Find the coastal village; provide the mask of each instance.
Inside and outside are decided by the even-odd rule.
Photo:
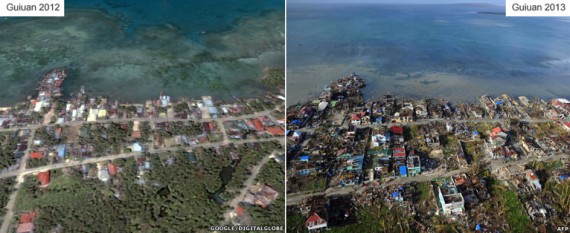
[[[570,101],[563,98],[548,100],[532,99],[522,96],[514,98],[507,95],[493,96],[483,95],[473,102],[453,102],[442,99],[408,99],[390,95],[364,100],[361,90],[366,84],[366,80],[352,73],[327,85],[318,97],[305,103],[289,106],[287,110],[287,160],[288,230],[294,232],[345,231],[366,232],[556,232],[560,226],[568,226],[570,222],[570,165],[568,158],[570,139]]]
[[[62,86],[68,74],[66,69],[58,68],[48,72],[43,76],[37,91],[37,95],[30,96],[26,102],[0,109],[0,131],[15,141],[13,165],[0,169],[0,178],[4,178],[17,176],[13,197],[24,180],[37,179],[40,188],[49,187],[54,168],[73,168],[80,172],[84,179],[96,180],[112,186],[119,181],[115,177],[124,169],[120,164],[112,163],[112,159],[134,157],[138,171],[136,181],[140,186],[153,182],[146,179],[144,174],[149,172],[157,165],[151,154],[167,151],[171,149],[183,150],[190,162],[196,162],[197,158],[193,150],[197,147],[237,147],[243,143],[259,147],[259,143],[272,142],[283,143],[281,139],[285,134],[284,103],[285,98],[279,94],[269,94],[253,99],[236,99],[231,103],[206,96],[196,100],[183,99],[179,101],[174,101],[162,91],[155,100],[149,100],[143,103],[123,103],[103,97],[90,97],[87,88],[82,87],[77,93],[64,94]],[[262,183],[253,183],[244,189],[248,193],[233,207],[232,214],[238,210],[243,216],[244,205],[260,206],[266,209],[279,195],[275,188]],[[34,219],[41,214],[41,209],[23,213],[10,213],[12,207],[8,206],[5,221],[13,220],[11,214],[18,223],[12,226],[16,233],[34,232]],[[229,160],[238,161],[247,155],[231,152]],[[175,163],[174,158],[161,158],[162,165]],[[283,155],[271,155],[279,163],[284,160]],[[122,196],[116,191],[112,194],[118,199]],[[245,223],[250,223],[241,219]]]

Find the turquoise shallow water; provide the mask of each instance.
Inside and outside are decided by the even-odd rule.
[[[163,90],[173,97],[198,97],[202,95],[212,95],[226,100],[234,97],[252,97],[265,93],[266,89],[257,82],[266,66],[284,68],[284,0],[249,0],[237,1],[223,0],[201,1],[163,0],[128,1],[124,0],[91,1],[67,0],[66,5],[66,18],[0,18],[0,79],[7,88],[0,91],[0,106],[11,105],[33,94],[42,73],[56,67],[66,67],[70,69],[70,76],[64,85],[67,93],[75,92],[84,84],[88,94],[109,96],[131,102],[154,98]]]
[[[477,12],[500,12],[505,10],[501,7],[458,5],[387,5],[343,4],[331,5],[289,4],[288,9],[288,78],[290,103],[304,100],[308,96],[314,96],[329,82],[347,73],[354,72],[361,74],[371,82],[365,91],[368,96],[387,93],[413,97],[427,96],[469,100],[480,94],[502,94],[535,96],[547,98],[557,96],[569,97],[570,79],[570,21],[566,18],[508,18],[499,14],[482,14]]]

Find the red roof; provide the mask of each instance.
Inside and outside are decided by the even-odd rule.
[[[118,166],[112,163],[109,163],[108,166],[108,170],[109,174],[114,176],[115,175],[117,174],[118,167],[116,167]]]
[[[270,134],[276,136],[284,136],[285,132],[284,131],[281,127],[275,126],[271,127],[269,127],[265,130]]]
[[[50,172],[48,171],[44,172],[42,172],[38,173],[37,177],[40,182],[42,186],[47,186],[50,182]]]
[[[263,126],[262,122],[258,119],[253,119],[251,120],[256,130],[260,131],[263,130]]]
[[[492,129],[491,136],[493,136],[501,132],[503,132],[503,129],[500,127],[496,127]]]
[[[214,130],[215,128],[215,123],[213,122],[209,122],[208,125],[210,129],[210,130]]]
[[[399,126],[393,126],[390,128],[390,132],[391,132],[398,135],[403,135],[403,128]]]
[[[394,148],[393,152],[393,156],[396,157],[405,157],[405,148]]]
[[[245,213],[245,209],[238,205],[235,209],[235,213],[239,216],[243,215]]]
[[[20,215],[20,223],[24,223],[33,222],[33,221],[36,217],[37,216],[37,212],[33,211],[35,212],[30,212],[24,213]]]
[[[563,123],[566,127],[570,128],[570,122],[563,122]]]
[[[141,131],[133,131],[131,136],[134,138],[140,138],[141,136]]]
[[[198,137],[198,141],[201,143],[207,143],[209,140],[207,136],[200,136],[202,137]]]
[[[361,114],[352,114],[351,119],[351,120],[355,121],[353,120],[361,120],[362,116]]]
[[[325,220],[320,217],[317,213],[314,213],[313,215],[306,220],[306,224],[313,223],[313,225],[318,225],[323,223],[326,222]]]
[[[31,153],[30,154],[30,158],[35,159],[39,159],[43,157],[43,152],[33,152]]]
[[[29,233],[34,231],[34,224],[31,222],[27,222],[29,223],[25,223],[19,224],[19,225],[16,232],[19,233]]]

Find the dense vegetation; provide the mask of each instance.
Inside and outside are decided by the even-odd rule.
[[[34,136],[36,140],[41,140],[43,145],[52,146],[65,142],[65,137],[61,137],[58,139],[54,136],[55,128],[58,128],[58,126],[54,126],[56,127],[51,127],[48,131],[47,127],[37,129]]]
[[[13,187],[15,183],[15,178],[7,178],[3,179],[0,179],[0,206],[2,206],[0,210],[0,217],[4,216],[5,212],[5,208],[4,208],[7,204],[9,196],[13,191]]]
[[[17,134],[17,132],[8,132],[6,133],[1,133],[0,136],[0,170],[11,166],[15,164],[16,160],[16,154],[15,156],[14,152],[16,149],[18,141]]]
[[[52,171],[51,184],[45,189],[38,188],[38,180],[34,177],[27,177],[20,190],[15,209],[19,212],[37,209],[41,213],[36,221],[36,232],[46,232],[59,226],[64,232],[83,232],[87,229],[91,232],[201,232],[213,225],[218,225],[227,206],[219,205],[211,198],[211,194],[221,188],[223,183],[219,176],[223,168],[233,164],[229,152],[239,152],[247,165],[248,157],[261,158],[276,145],[272,143],[261,143],[259,148],[249,144],[236,147],[214,148],[198,148],[193,151],[197,158],[196,164],[190,161],[186,151],[167,152],[145,156],[151,163],[151,169],[146,171],[142,179],[137,178],[139,166],[134,158],[112,161],[121,167],[122,171],[106,183],[93,179],[84,178],[83,174],[76,168]],[[274,184],[277,176],[283,176],[283,170],[277,170],[282,174],[269,172],[259,179]],[[242,183],[245,178],[239,174],[230,179],[232,183]],[[278,216],[266,216],[273,219],[258,218],[262,221],[277,221]],[[279,212],[277,204],[275,209],[268,209],[269,213]],[[144,184],[137,184],[144,179]],[[273,164],[268,168],[275,169]],[[279,217],[283,216],[282,210]],[[283,197],[279,200],[283,203]]]
[[[294,210],[294,208],[299,208],[297,207],[289,207],[287,213],[287,227],[286,225],[287,232],[293,232],[297,233],[302,232],[307,232],[307,228],[305,227],[305,223],[306,219],[299,212]]]
[[[50,159],[52,159],[52,158],[45,156],[43,157],[38,159],[34,158],[28,158],[28,163],[27,161],[26,167],[27,169],[41,167],[41,166],[45,166],[50,164]]]
[[[96,153],[101,156],[111,153],[116,154],[121,153],[124,148],[125,144],[125,140],[128,135],[129,131],[127,126],[127,129],[122,128],[121,124],[115,123],[110,123],[105,125],[97,124],[87,124],[83,125],[81,131],[88,130],[89,133],[85,136],[80,137],[79,142],[81,144],[92,144]]]
[[[169,125],[168,130],[164,129],[156,129],[155,131],[163,136],[168,137],[179,135],[195,136],[203,133],[203,129],[201,124],[200,123],[190,122],[186,123],[182,121],[178,121],[174,122],[170,122]]]
[[[509,224],[510,230],[509,232],[534,232],[530,229],[533,229],[532,223],[524,207],[518,198],[516,193],[511,190],[502,190],[504,191],[496,192],[495,194],[499,200],[499,202],[502,206],[501,207],[505,212],[507,216],[507,223]]]

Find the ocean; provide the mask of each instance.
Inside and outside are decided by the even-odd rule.
[[[289,105],[318,96],[324,86],[331,81],[353,72],[369,80],[364,92],[366,98],[390,94],[411,98],[430,97],[472,101],[478,96],[485,94],[496,95],[505,93],[515,96],[550,98],[555,97],[570,97],[570,18],[513,18],[504,16],[504,7],[489,5],[419,5],[375,4],[288,4],[287,21],[287,96]]]
[[[76,93],[83,84],[87,93],[93,96],[102,95],[128,102],[138,102],[157,97],[162,90],[173,98],[186,97],[194,98],[204,95],[211,95],[221,99],[231,99],[235,97],[253,97],[266,93],[267,89],[258,82],[265,67],[284,68],[284,14],[285,4],[283,0],[222,0],[200,1],[176,0],[96,0],[92,1],[66,0],[66,18],[0,18],[0,79],[4,87],[0,92],[0,106],[10,106],[17,102],[24,101],[27,96],[35,94],[35,89],[43,73],[57,67],[68,67],[70,74],[64,85],[66,94]]]

